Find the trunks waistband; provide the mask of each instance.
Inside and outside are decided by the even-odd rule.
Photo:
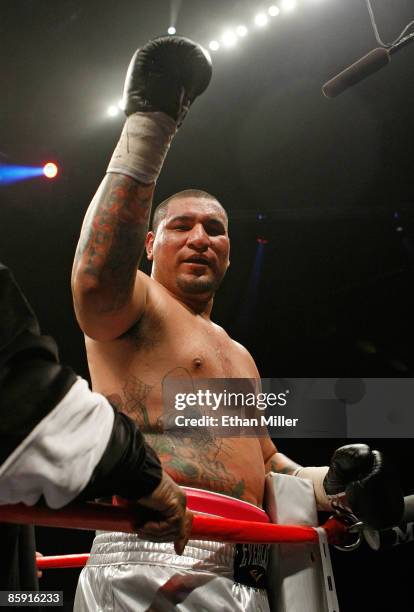
[[[210,572],[225,576],[239,583],[253,588],[264,589],[270,546],[261,544],[235,544],[194,540],[189,541],[182,556],[176,555],[172,543],[157,543],[141,540],[134,534],[129,534],[110,532],[97,532],[91,551],[88,566],[96,566],[128,564],[163,565],[184,570],[193,570]]]

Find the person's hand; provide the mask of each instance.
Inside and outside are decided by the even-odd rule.
[[[186,507],[186,496],[184,491],[163,471],[162,480],[155,490],[149,495],[138,500],[139,505],[154,511],[155,518],[146,522],[139,528],[138,533],[148,540],[155,541],[173,541],[176,553],[180,555],[182,554],[190,536],[192,523],[193,515]]]

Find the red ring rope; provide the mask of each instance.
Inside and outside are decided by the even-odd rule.
[[[69,505],[59,510],[53,510],[47,507],[36,506],[30,507],[21,504],[0,506],[0,522],[7,522],[25,524],[34,524],[42,526],[128,532],[133,534],[139,526],[139,513],[134,509],[93,503]],[[302,542],[317,543],[318,535],[313,527],[290,525],[279,525],[237,520],[211,516],[195,515],[193,521],[191,539],[225,542],[252,543],[294,543]],[[329,519],[323,527],[327,530],[328,540],[333,542],[346,532],[346,527],[334,519]],[[70,567],[78,567],[85,564],[87,556],[83,555],[70,555]],[[47,557],[38,558],[38,569],[45,568],[49,562]],[[47,567],[64,567],[61,562]]]

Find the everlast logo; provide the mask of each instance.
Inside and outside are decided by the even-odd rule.
[[[254,569],[249,572],[251,576],[256,583],[257,585],[261,579],[264,575],[266,573],[262,570],[256,569]]]
[[[234,579],[236,582],[258,589],[266,589],[266,571],[269,559],[270,548],[269,545],[257,544],[237,544],[235,548]]]
[[[268,563],[269,557],[269,547],[266,545],[252,544],[254,545],[241,544],[243,556],[240,563],[240,567],[244,567],[248,565],[258,565],[266,568]]]

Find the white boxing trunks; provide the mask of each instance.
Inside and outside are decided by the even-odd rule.
[[[93,544],[88,563],[81,572],[77,589],[74,608],[75,612],[168,612],[175,610],[188,612],[270,612],[265,585],[265,576],[270,548],[266,545],[229,544],[190,540],[182,556],[176,555],[172,543],[153,543],[141,540],[134,534],[98,532]]]

